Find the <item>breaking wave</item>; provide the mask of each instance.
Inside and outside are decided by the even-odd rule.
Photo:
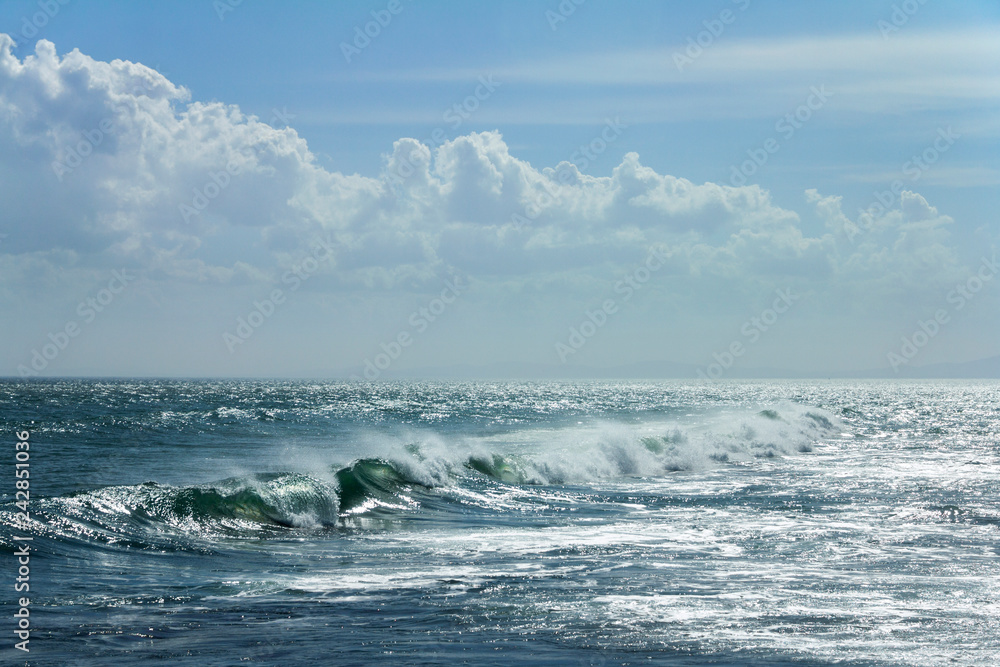
[[[178,539],[188,537],[220,537],[257,538],[288,534],[289,530],[337,530],[356,527],[358,520],[399,519],[431,512],[459,515],[474,510],[497,512],[508,511],[511,505],[495,506],[481,500],[489,490],[513,489],[523,498],[540,486],[579,485],[616,478],[664,476],[682,470],[741,463],[810,451],[816,442],[839,431],[838,418],[823,410],[790,404],[753,413],[722,414],[681,423],[637,424],[605,423],[523,432],[515,445],[506,440],[510,435],[442,443],[440,438],[421,437],[385,442],[377,456],[361,456],[344,465],[325,466],[313,475],[299,472],[258,473],[193,486],[171,486],[150,482],[128,486],[114,486],[37,501],[32,530],[64,542],[78,540],[153,549],[178,548]],[[20,520],[9,506],[0,510],[0,519],[9,526]]]

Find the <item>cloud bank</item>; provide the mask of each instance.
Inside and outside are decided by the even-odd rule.
[[[384,156],[382,171],[373,177],[325,170],[293,128],[277,129],[229,104],[192,100],[189,92],[148,67],[126,61],[99,62],[75,50],[60,57],[52,43],[42,40],[24,61],[12,55],[12,39],[0,34],[0,199],[3,203],[0,271],[11,290],[29,274],[56,282],[89,272],[129,266],[145,280],[197,284],[271,285],[321,239],[335,250],[311,286],[331,293],[439,290],[442,277],[460,272],[485,290],[533,289],[541,284],[585,302],[608,275],[637,263],[655,246],[667,256],[665,288],[705,295],[725,289],[764,294],[789,285],[874,312],[901,298],[929,298],[972,272],[980,257],[953,239],[953,221],[916,192],[905,189],[873,215],[843,211],[840,197],[808,190],[796,210],[780,207],[761,187],[699,184],[645,167],[637,153],[628,153],[608,176],[589,175],[581,157],[539,168],[513,156],[499,131],[472,133],[431,148],[412,138],[399,138]],[[608,128],[597,127],[591,147],[607,146]],[[628,132],[618,119],[608,119],[608,127]]]

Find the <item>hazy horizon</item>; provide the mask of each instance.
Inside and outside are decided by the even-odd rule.
[[[511,367],[576,377],[590,369],[675,365],[720,380],[771,368],[791,374],[879,373],[904,378],[940,364],[993,363],[1000,353],[996,207],[1000,190],[1000,7],[990,2],[846,2],[828,6],[744,0],[707,3],[639,2],[624,8],[591,1],[459,5],[386,2],[281,5],[222,1],[161,5],[9,2],[0,6],[0,300],[0,376],[309,377],[343,374],[381,380],[431,369]]]

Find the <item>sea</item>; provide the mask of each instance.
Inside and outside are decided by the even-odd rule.
[[[39,665],[614,665],[1000,665],[1000,383],[993,381],[770,381],[366,382],[246,380],[14,379],[0,382],[0,544],[0,663]]]

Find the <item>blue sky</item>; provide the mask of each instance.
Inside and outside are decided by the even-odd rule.
[[[55,1],[0,4],[0,31],[10,35],[0,60],[0,307],[13,315],[0,323],[4,374],[289,375],[359,372],[381,355],[377,376],[430,366],[505,363],[606,366],[668,360],[733,374],[741,368],[769,367],[821,372],[971,360],[997,355],[998,291],[989,267],[998,239],[1000,48],[1000,7],[994,2],[650,2],[372,3],[178,2],[169,4]],[[781,289],[801,296],[765,330],[751,322],[772,307]],[[116,270],[132,277],[102,295]],[[99,312],[84,305],[99,294],[108,302]],[[655,270],[647,265],[654,249],[666,257]],[[375,37],[354,43],[366,26]],[[937,330],[926,324],[945,311]]]

